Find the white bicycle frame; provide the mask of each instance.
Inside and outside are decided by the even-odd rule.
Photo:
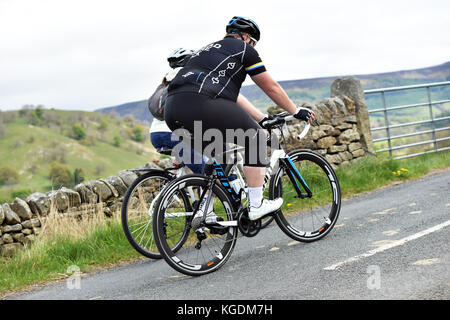
[[[246,184],[241,172],[243,172],[244,160],[242,155],[244,148],[239,146],[226,151],[227,152],[239,151],[237,153],[236,166],[231,173],[236,174],[240,185],[244,190],[241,194],[242,198],[248,198]],[[263,189],[265,189],[267,181],[269,181],[271,174],[279,163],[279,159],[286,158],[287,156],[286,152],[282,149],[272,150],[272,154],[270,158],[270,164],[266,171],[266,176],[265,174]],[[194,212],[179,212],[175,213],[165,213],[165,217],[175,217],[192,216]],[[310,128],[310,124],[307,124],[303,130],[297,137],[299,139],[304,139]],[[152,202],[148,212],[150,217],[152,216],[153,208],[162,191],[162,189]],[[237,221],[225,221],[216,223],[226,226],[237,226]],[[185,167],[181,167],[176,174],[176,178],[180,177],[187,174]],[[195,202],[195,194],[192,187],[187,187],[187,191],[190,198]],[[296,120],[292,115],[284,118],[285,122]],[[175,202],[181,203],[182,201],[176,194],[171,204]],[[209,204],[210,198],[208,202]]]

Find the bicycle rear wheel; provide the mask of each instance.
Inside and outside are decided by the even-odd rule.
[[[160,192],[173,178],[168,172],[158,170],[146,173],[137,178],[128,189],[123,199],[121,212],[122,226],[125,234],[129,242],[136,251],[149,258],[160,260],[161,256],[154,241],[153,233],[152,214],[152,210],[156,202],[157,197]],[[188,233],[186,220],[185,227],[178,240],[174,244],[174,250],[177,250],[186,240]],[[177,204],[184,207],[189,204],[187,198],[179,197]]]
[[[282,196],[284,200],[282,207],[275,216],[275,219],[280,228],[290,237],[295,240],[303,242],[310,242],[318,240],[322,238],[330,232],[334,226],[338,218],[341,204],[341,194],[338,179],[335,172],[326,159],[311,151],[307,150],[296,150],[289,153],[288,155],[308,186],[312,193],[312,197],[299,198],[295,189],[287,173],[288,168],[280,162],[280,166],[270,183],[269,190],[270,199],[274,199]]]
[[[212,272],[220,268],[229,258],[234,248],[238,232],[234,216],[233,203],[225,190],[215,182],[212,191],[214,197],[213,210],[219,221],[227,222],[232,225],[225,228],[217,228],[212,225],[204,224],[196,226],[196,230],[189,225],[189,235],[186,241],[178,251],[173,250],[173,245],[184,231],[184,222],[182,217],[188,215],[192,216],[196,203],[199,199],[202,191],[208,186],[209,180],[206,176],[198,175],[186,175],[171,182],[162,192],[155,207],[153,225],[155,241],[159,251],[169,265],[181,273],[192,276],[198,276]],[[173,199],[183,193],[189,196],[190,203],[194,205],[190,207],[191,212],[184,212],[172,207]]]

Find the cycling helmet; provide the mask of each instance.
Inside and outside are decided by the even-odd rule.
[[[191,50],[183,48],[178,48],[173,52],[169,55],[167,59],[171,68],[182,67],[184,66],[189,59],[195,52],[194,50]]]
[[[234,33],[245,32],[247,33],[257,41],[261,40],[260,39],[260,30],[258,26],[253,20],[246,18],[238,16],[234,16],[229,22],[227,26],[226,27],[226,32],[229,33]]]

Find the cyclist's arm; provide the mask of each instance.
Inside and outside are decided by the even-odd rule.
[[[291,114],[295,113],[297,108],[295,104],[293,103],[284,90],[269,74],[266,70],[265,72],[260,73],[251,77],[254,82],[279,106]]]
[[[243,109],[257,122],[261,121],[264,117],[265,115],[252,104],[246,97],[241,94],[239,94],[237,100],[237,104]]]

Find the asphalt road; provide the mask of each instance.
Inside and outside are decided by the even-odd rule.
[[[9,299],[78,299],[91,300],[108,299],[191,300],[296,299],[450,299],[450,170],[415,180],[388,187],[343,201],[340,218],[331,233],[322,240],[308,244],[294,242],[280,231],[275,223],[253,238],[240,238],[230,259],[219,271],[200,277],[190,277],[182,275],[171,268],[162,260],[144,260],[86,276],[46,286],[18,295],[9,297]]]

